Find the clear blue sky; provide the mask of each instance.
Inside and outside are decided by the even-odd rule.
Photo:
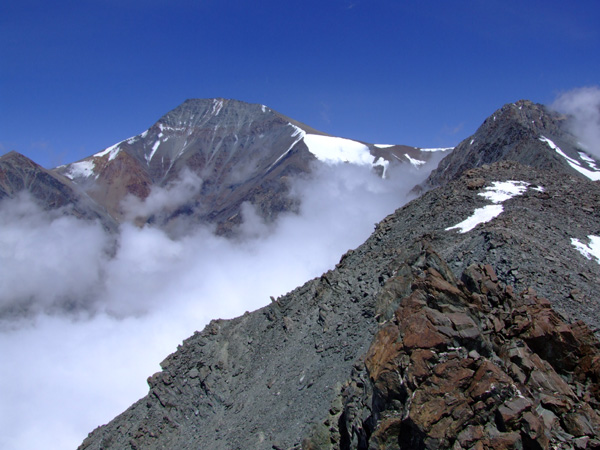
[[[164,114],[188,98],[224,97],[265,104],[295,119],[332,134],[382,144],[397,143],[419,146],[452,146],[473,132],[488,115],[505,103],[524,98],[548,104],[563,90],[600,84],[600,1],[553,1],[279,0],[275,1],[181,0],[21,0],[1,2],[0,11],[0,154],[16,149],[47,168],[82,158],[145,130]]]

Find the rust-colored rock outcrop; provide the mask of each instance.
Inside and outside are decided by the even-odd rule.
[[[499,282],[491,266],[473,265],[466,269],[460,281],[455,279],[436,253],[426,249],[389,281],[380,297],[380,311],[389,311],[390,302],[399,304],[392,316],[382,313],[380,327],[366,356],[364,368],[355,370],[353,378],[342,391],[344,409],[338,416],[340,444],[331,448],[402,449],[557,449],[600,448],[599,344],[591,331],[581,322],[570,324],[552,309],[549,302],[529,290],[517,295],[508,287]],[[409,283],[411,292],[399,300],[394,293]]]

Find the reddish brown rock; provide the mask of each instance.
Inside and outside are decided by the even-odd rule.
[[[580,447],[600,435],[599,393],[600,365],[600,347],[592,332],[582,323],[569,324],[531,289],[516,296],[513,290],[500,284],[491,266],[471,266],[464,272],[462,283],[451,276],[437,255],[426,251],[412,268],[411,292],[398,300],[389,296],[395,290],[384,287],[386,305],[398,304],[392,320],[383,322],[366,356],[365,369],[370,384],[363,387],[361,398],[347,397],[344,402],[352,407],[354,422],[340,424],[345,434],[370,449],[509,449],[518,448],[537,449],[566,448],[564,442],[577,439]],[[361,403],[365,405],[361,420],[356,408]],[[409,273],[405,269],[402,284],[407,287]]]

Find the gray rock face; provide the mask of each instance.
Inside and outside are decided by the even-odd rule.
[[[106,229],[112,230],[116,229],[116,223],[103,207],[99,205],[85,194],[80,188],[64,177],[45,169],[24,156],[16,152],[10,152],[0,157],[0,199],[11,198],[24,191],[30,194],[43,209],[54,209],[63,208],[65,212],[79,218],[90,220],[99,220]]]
[[[247,448],[268,449],[305,448],[366,448],[364,442],[351,440],[351,431],[339,432],[340,413],[343,409],[341,391],[352,383],[352,373],[364,373],[364,360],[379,321],[391,317],[404,295],[411,291],[411,283],[397,283],[394,298],[389,299],[390,281],[404,272],[408,260],[420,259],[407,250],[422,242],[450,263],[431,266],[448,279],[457,277],[472,264],[487,264],[496,269],[495,282],[516,285],[516,291],[532,288],[566,316],[580,318],[594,328],[600,324],[597,293],[600,286],[597,260],[585,258],[571,243],[572,237],[587,242],[588,235],[599,235],[599,215],[593,207],[600,199],[600,190],[596,183],[554,171],[541,171],[508,161],[472,170],[459,179],[427,193],[384,219],[364,244],[343,256],[335,269],[280,298],[267,307],[230,321],[215,321],[183,343],[180,349],[162,362],[163,371],[149,378],[149,394],[107,425],[92,432],[80,449],[121,448]],[[464,233],[450,228],[473,214],[474,210],[490,202],[480,195],[496,181],[518,180],[530,184],[521,195],[504,201],[501,215]],[[470,327],[468,320],[457,325],[467,335]]]
[[[304,141],[304,134],[326,135],[262,105],[224,99],[192,99],[185,102],[162,117],[144,133],[126,140],[81,161],[57,168],[57,172],[79,184],[119,221],[127,214],[121,203],[128,194],[145,200],[153,188],[168,188],[186,175],[193,174],[196,189],[177,209],[166,214],[162,211],[139,218],[139,222],[150,221],[157,225],[163,222],[167,225],[183,216],[188,221],[206,221],[217,224],[221,233],[228,234],[241,220],[240,207],[243,202],[251,202],[265,219],[270,220],[283,211],[294,211],[298,204],[287,195],[290,177],[308,173],[316,159]],[[376,167],[382,172],[386,164],[422,164],[431,157],[431,153],[400,145],[382,148],[369,144],[363,144],[374,160],[387,161]]]
[[[458,177],[466,170],[502,160],[511,160],[537,168],[561,170],[574,175],[580,174],[569,163],[567,159],[549,147],[548,143],[539,139],[545,137],[556,144],[564,154],[585,168],[589,168],[580,154],[581,150],[574,136],[565,131],[566,118],[540,105],[524,100],[505,105],[484,121],[474,135],[464,140],[446,157],[440,163],[437,169],[433,171],[424,184],[425,188],[440,186]]]
[[[82,185],[118,219],[125,214],[120,205],[125,196],[132,194],[141,199],[146,198],[153,186],[166,187],[178,180],[186,169],[197,176],[198,191],[180,206],[166,221],[180,214],[199,220],[207,220],[223,225],[225,231],[239,220],[238,214],[241,203],[247,201],[253,203],[266,218],[281,210],[291,209],[292,205],[289,199],[284,195],[287,191],[286,176],[308,171],[308,163],[315,158],[301,145],[296,122],[262,105],[252,105],[234,100],[210,99],[206,100],[189,100],[164,116],[145,132],[79,162],[58,168],[57,171]],[[145,216],[144,220],[157,220]]]

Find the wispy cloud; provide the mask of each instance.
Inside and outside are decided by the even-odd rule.
[[[569,125],[571,130],[580,141],[584,148],[591,153],[600,158],[600,87],[596,86],[592,86],[571,90],[560,94],[550,107],[569,115]]]
[[[258,308],[334,266],[344,252],[361,244],[373,230],[373,225],[407,200],[406,193],[426,176],[436,161],[418,171],[410,163],[389,172],[384,181],[367,168],[348,164],[316,167],[312,177],[293,181],[292,194],[301,201],[299,214],[284,214],[274,223],[264,223],[250,204],[244,206],[239,238],[228,239],[215,235],[210,226],[187,227],[187,233],[174,237],[153,226],[123,225],[116,236],[108,235],[99,225],[40,209],[27,195],[0,203],[0,263],[3,269],[0,297],[4,307],[26,304],[35,315],[26,320],[4,322],[0,330],[0,353],[8,370],[3,372],[0,387],[0,448],[23,449],[44,447],[51,441],[61,448],[75,448],[93,428],[108,421],[147,392],[146,378],[159,369],[158,363],[187,337],[214,318],[230,318]],[[170,193],[178,202],[199,185],[199,180],[185,174],[164,192],[156,191],[148,204],[130,204],[145,214],[165,206]]]

